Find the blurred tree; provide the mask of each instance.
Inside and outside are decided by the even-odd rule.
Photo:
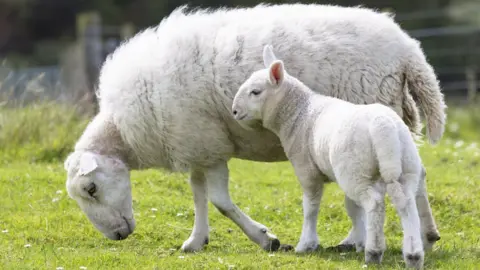
[[[172,10],[183,4],[188,4],[192,7],[251,6],[258,4],[259,0],[123,0],[0,0],[0,57],[8,52],[15,52],[29,54],[41,53],[37,45],[48,41],[69,40],[73,41],[76,37],[75,28],[75,16],[80,12],[91,10],[96,10],[100,12],[104,24],[117,26],[125,22],[132,22],[138,30],[148,26],[158,24],[164,16],[168,15]],[[425,11],[437,11],[454,3],[458,9],[471,10],[469,19],[478,21],[478,17],[470,5],[478,5],[479,0],[427,0],[423,1],[407,0],[333,0],[306,0],[301,2],[307,3],[334,4],[345,6],[353,6],[361,4],[367,7],[382,9],[389,9],[398,14],[402,14],[414,12],[423,16]],[[404,20],[400,24],[407,30],[447,25],[452,23],[448,16],[433,16],[429,18]],[[37,64],[53,64],[44,62],[53,60],[47,57],[34,57]],[[438,47],[438,40],[428,40],[424,41],[426,47]],[[270,0],[269,3],[293,3],[297,0]],[[44,48],[52,49],[53,44],[49,43]],[[449,45],[448,41],[442,40],[442,44]],[[462,20],[462,16],[457,16]]]

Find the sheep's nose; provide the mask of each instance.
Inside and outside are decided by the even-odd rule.
[[[238,112],[237,110],[233,110],[233,115],[236,116]]]

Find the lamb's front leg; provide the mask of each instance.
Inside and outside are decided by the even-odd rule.
[[[303,212],[304,218],[300,240],[296,247],[295,252],[300,253],[309,252],[317,250],[320,246],[317,231],[317,222],[320,203],[323,193],[324,178],[318,177],[313,177],[310,175],[304,176],[298,175],[303,191]]]
[[[208,244],[209,238],[208,209],[208,205],[206,185],[205,177],[202,170],[197,169],[193,169],[190,176],[190,184],[194,198],[195,216],[194,226],[191,234],[189,238],[182,244],[181,250],[185,252],[191,252],[198,251],[202,249],[204,245]]]
[[[207,181],[208,193],[211,201],[214,205],[222,214],[230,219],[237,224],[250,239],[262,247],[265,251],[277,251],[280,247],[280,242],[277,237],[269,232],[266,226],[257,222],[241,211],[231,200],[228,189],[229,173],[227,165],[227,162],[223,162],[205,170],[205,177]]]

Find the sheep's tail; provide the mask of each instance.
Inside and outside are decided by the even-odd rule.
[[[447,107],[444,101],[444,97],[441,91],[440,86],[435,73],[431,65],[427,61],[419,45],[417,43],[415,47],[412,51],[413,55],[410,58],[406,70],[406,81],[409,89],[413,97],[419,104],[425,116],[427,124],[426,126],[427,136],[431,144],[435,144],[440,140],[444,133],[446,117],[445,110]],[[404,113],[412,113],[405,110],[408,109],[408,103],[406,108],[404,106]]]
[[[376,154],[379,167],[380,175],[386,185],[386,192],[392,199],[399,203],[404,203],[405,194],[399,180],[402,175],[402,148],[399,136],[399,132],[394,121],[387,117],[379,116],[373,120],[369,127],[369,131],[373,146],[373,148]]]
[[[405,82],[403,92],[403,99],[402,106],[403,116],[402,118],[408,127],[415,142],[422,142],[422,124],[418,108],[410,93],[409,92],[407,83]]]

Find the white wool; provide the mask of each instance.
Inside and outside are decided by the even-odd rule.
[[[255,72],[241,86],[234,99],[232,112],[239,123],[260,121],[264,127],[275,133],[279,137],[286,154],[292,164],[306,195],[304,195],[304,206],[305,216],[318,211],[319,197],[309,198],[309,194],[317,194],[326,180],[337,182],[349,199],[368,214],[374,215],[367,218],[366,254],[367,262],[380,259],[376,255],[369,259],[369,253],[378,252],[382,255],[385,248],[383,237],[383,221],[384,217],[383,195],[387,192],[402,219],[405,237],[404,248],[407,264],[417,266],[421,263],[407,258],[409,254],[424,261],[419,216],[414,199],[419,190],[419,181],[423,181],[423,166],[416,146],[407,126],[391,108],[381,104],[358,105],[339,99],[322,95],[314,92],[300,81],[286,72],[282,60],[277,60],[270,46],[264,46],[264,61],[266,68]],[[316,233],[303,233],[296,251],[304,251],[316,245]],[[316,222],[316,218],[307,222],[305,228],[311,228]]]
[[[410,96],[403,88],[407,86],[419,99],[423,109],[427,111],[432,140],[439,140],[443,131],[443,99],[433,74],[417,42],[407,36],[389,16],[363,8],[346,8],[334,6],[291,4],[274,6],[261,5],[254,8],[240,9],[223,9],[211,11],[197,11],[189,14],[180,9],[176,10],[156,27],[146,29],[118,48],[103,66],[99,81],[100,112],[111,112],[114,121],[126,143],[132,148],[140,162],[146,166],[159,166],[171,169],[187,169],[191,164],[209,165],[232,156],[263,161],[283,160],[276,139],[265,131],[244,131],[232,123],[229,111],[234,94],[242,82],[253,70],[262,68],[261,48],[267,43],[273,43],[278,56],[284,60],[291,74],[323,94],[362,104],[379,102],[390,106],[410,122],[412,131],[419,131],[419,120],[416,110],[410,116],[403,113]],[[415,84],[415,80],[424,78],[422,88]],[[408,86],[404,83],[406,76]]]
[[[265,249],[278,248],[278,240],[261,224],[251,219],[234,205],[228,194],[228,174],[227,161],[232,157],[250,160],[271,162],[287,160],[277,135],[257,124],[248,129],[243,128],[231,117],[231,106],[238,88],[251,73],[263,66],[261,50],[266,43],[273,43],[277,53],[288,66],[288,72],[325,95],[336,97],[359,104],[380,102],[389,106],[402,116],[414,134],[419,132],[420,122],[418,112],[412,96],[417,96],[421,108],[427,115],[428,136],[434,143],[442,136],[444,124],[444,102],[433,71],[426,61],[418,42],[404,33],[388,14],[378,13],[365,8],[348,8],[324,5],[285,4],[281,5],[259,5],[253,8],[202,10],[187,13],[184,6],[176,10],[156,27],[147,28],[122,44],[105,62],[100,72],[98,92],[100,112],[91,122],[75,146],[75,153],[66,164],[69,174],[70,188],[75,199],[81,205],[88,205],[89,195],[76,184],[75,176],[82,153],[92,153],[99,165],[90,175],[79,178],[84,188],[93,183],[103,184],[118,193],[116,178],[121,178],[121,185],[126,186],[130,178],[126,171],[108,168],[109,161],[122,162],[130,169],[159,168],[180,171],[190,170],[197,218],[191,237],[182,245],[182,250],[199,251],[208,239],[208,226],[205,185],[209,184],[208,195],[216,207],[235,222],[254,241]],[[120,199],[105,199],[105,203],[82,208],[111,239],[125,238],[133,230],[120,217],[131,215],[127,197]],[[109,221],[108,212],[121,206]],[[123,223],[121,232],[111,229]],[[97,185],[99,194],[104,194],[101,185]],[[130,190],[124,189],[124,194],[131,195]]]

